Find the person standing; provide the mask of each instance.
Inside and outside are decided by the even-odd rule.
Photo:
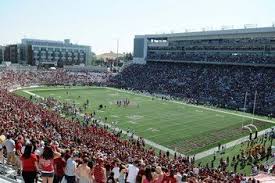
[[[15,165],[15,142],[11,137],[11,135],[7,135],[7,139],[4,144],[5,148],[6,146],[7,154],[7,164],[10,165]]]
[[[88,158],[84,158],[83,161],[84,162],[80,165],[79,166],[76,171],[79,178],[79,183],[91,183],[91,170],[89,166],[88,165]]]
[[[33,146],[30,144],[26,145],[25,147],[23,155],[20,158],[21,162],[21,166],[22,174],[23,178],[26,183],[34,183],[35,178],[36,178],[38,167],[38,159],[36,155],[32,152]]]
[[[131,164],[128,164],[128,171],[127,182],[132,183],[136,183],[136,178],[138,174],[139,170],[139,168],[137,166],[139,162],[137,161],[136,160],[133,164],[129,163]]]
[[[74,154],[69,158],[68,159],[66,163],[65,174],[65,176],[67,183],[75,183],[76,181],[76,170],[77,164],[75,160],[78,157],[76,156],[78,155]]]
[[[39,167],[41,171],[42,182],[45,183],[53,183],[54,173],[54,159],[60,157],[60,154],[56,152],[54,152],[50,146],[45,146],[44,150],[39,160]]]
[[[95,167],[94,168],[94,178],[96,183],[106,183],[107,179],[106,174],[106,170],[104,166],[104,160],[101,158],[99,158],[96,163],[97,163]]]
[[[66,161],[64,159],[64,154],[61,154],[61,157],[59,157],[55,159],[54,160],[54,178],[53,183],[60,183],[65,173]]]

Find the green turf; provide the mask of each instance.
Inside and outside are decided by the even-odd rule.
[[[246,124],[251,122],[251,119],[230,114],[227,114],[200,108],[191,105],[187,105],[170,101],[165,101],[158,99],[125,92],[108,88],[75,87],[71,89],[60,87],[58,88],[27,89],[31,92],[44,97],[52,96],[60,100],[75,103],[81,107],[87,99],[91,102],[86,112],[91,112],[95,111],[98,117],[102,119],[107,117],[109,122],[113,121],[118,122],[118,126],[123,129],[134,129],[138,135],[170,148],[178,151],[185,154],[190,154],[197,153],[215,146],[220,142],[223,143],[239,138],[248,134],[240,129],[242,122]],[[274,124],[264,122],[255,120],[254,122],[260,130],[273,126]],[[130,105],[126,107],[117,107],[116,101],[126,98],[130,99]],[[99,104],[106,105],[106,109],[98,110]],[[22,94],[22,91],[17,91],[17,94]],[[233,113],[240,114],[238,111]],[[68,90],[69,94],[65,94]]]

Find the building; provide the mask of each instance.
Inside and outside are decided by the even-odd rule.
[[[100,54],[96,56],[98,58],[96,59],[101,59],[105,62],[108,62],[110,60],[116,60],[121,57],[124,57],[125,56],[124,52],[123,54],[119,53],[115,53],[111,51],[108,53],[106,53]]]
[[[11,62],[12,63],[24,63],[27,58],[26,57],[25,50],[24,52],[24,47],[20,44],[11,44],[13,45],[9,45],[5,46],[4,53],[4,60],[7,61]]]
[[[90,46],[80,45],[70,43],[70,39],[65,39],[63,43],[63,41],[37,40],[39,39],[22,39],[22,43],[21,44],[23,45],[26,56],[27,56],[26,63],[32,65],[44,65],[46,64],[58,66],[56,65],[75,65],[84,64],[86,65],[91,56],[91,48]]]
[[[0,65],[4,60],[4,46],[0,46]]]
[[[176,62],[199,63],[215,64],[254,65],[275,66],[275,27],[267,27],[263,28],[252,28],[238,29],[214,31],[191,32],[167,34],[145,35],[136,35],[134,41],[134,63],[145,64],[148,62]]]
[[[22,39],[20,44],[7,45],[5,51],[5,61],[11,61],[11,63],[17,63],[27,65],[25,64],[32,65],[48,65],[55,66],[72,65],[87,64],[87,62],[91,56],[91,47],[83,45],[72,44],[69,39],[65,39],[64,42],[62,41],[40,40],[36,39]]]

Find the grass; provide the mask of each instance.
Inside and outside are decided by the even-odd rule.
[[[27,90],[40,96],[46,97],[50,96],[60,100],[73,103],[82,106],[88,98],[90,104],[86,111],[90,113],[95,111],[98,118],[104,119],[107,116],[107,122],[113,121],[118,122],[118,127],[126,130],[131,129],[135,130],[136,134],[145,138],[172,149],[177,149],[177,151],[188,155],[200,152],[216,146],[219,143],[225,143],[249,134],[245,131],[241,130],[241,123],[247,124],[251,122],[251,119],[247,118],[206,109],[207,108],[199,108],[196,106],[173,102],[135,94],[109,88],[83,87],[63,88],[65,87],[47,87],[45,88],[27,89]],[[257,120],[254,121],[259,130],[265,129],[273,126],[273,124]],[[130,105],[126,107],[118,107],[115,101],[126,99],[130,99]],[[17,94],[29,97],[24,91],[18,90]],[[100,110],[97,108],[101,104],[107,107]],[[235,114],[244,114],[239,112],[229,111]],[[221,109],[227,113],[228,110]],[[251,116],[249,113],[243,115]],[[260,117],[262,120],[267,118]]]

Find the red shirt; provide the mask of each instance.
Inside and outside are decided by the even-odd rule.
[[[15,146],[16,152],[17,152],[20,157],[21,155],[22,143],[21,142],[17,142]]]
[[[36,155],[32,153],[30,157],[31,158],[26,159],[22,156],[21,155],[20,159],[22,163],[23,171],[32,172],[37,171],[35,164],[36,161],[37,163],[37,159],[38,160]]]
[[[105,171],[105,169],[100,165],[96,165],[94,169],[94,173],[95,181],[97,183],[102,183],[106,182]]]
[[[66,163],[64,159],[60,157],[56,159],[54,159],[55,174],[58,176],[63,176],[65,174],[64,171],[65,166],[66,168]]]
[[[176,183],[177,181],[175,177],[174,176],[172,177],[168,175],[165,175],[162,182],[165,183]]]
[[[54,161],[53,159],[47,160],[46,160],[41,157],[40,156],[39,163],[39,164],[41,168],[41,172],[48,173],[53,173],[54,171]]]

